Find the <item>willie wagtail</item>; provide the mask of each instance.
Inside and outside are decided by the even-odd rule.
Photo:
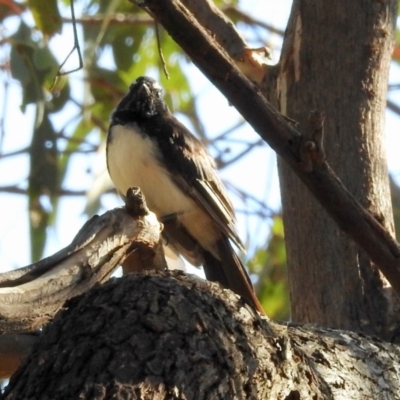
[[[164,224],[164,235],[169,246],[182,255],[195,266],[203,265],[207,279],[218,282],[241,296],[252,306],[263,313],[263,309],[258,301],[244,266],[232,248],[231,241],[239,248],[244,249],[235,228],[235,215],[225,189],[218,175],[214,161],[200,141],[182,124],[172,115],[163,99],[163,90],[156,81],[148,77],[140,77],[131,85],[127,94],[118,105],[112,115],[107,141],[107,163],[110,176],[120,195],[124,196],[130,187],[137,186],[141,188],[148,206]]]

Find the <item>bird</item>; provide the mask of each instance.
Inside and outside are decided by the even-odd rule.
[[[123,198],[129,188],[136,186],[140,188],[144,195],[148,206],[164,225],[163,235],[167,245],[195,266],[203,266],[206,278],[219,283],[242,297],[244,301],[261,313],[264,311],[255,294],[252,284],[244,266],[234,249],[232,243],[240,250],[244,249],[235,226],[235,213],[224,186],[218,175],[215,161],[201,141],[188,130],[170,111],[164,100],[164,91],[157,81],[149,77],[144,76],[138,78],[131,84],[127,93],[121,100],[111,115],[106,148],[108,171],[119,195]]]

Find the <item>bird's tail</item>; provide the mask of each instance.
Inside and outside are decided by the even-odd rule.
[[[204,268],[205,274],[208,280],[219,282],[223,286],[231,290],[242,297],[246,302],[262,314],[266,314],[263,309],[255,294],[252,284],[244,266],[232,247],[231,243],[229,242],[228,238],[222,238],[217,242],[218,252],[220,256],[220,260],[215,257],[209,252],[205,252],[204,257]]]

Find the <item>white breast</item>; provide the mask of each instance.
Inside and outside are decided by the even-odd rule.
[[[168,172],[158,161],[160,156],[159,150],[148,136],[138,132],[136,124],[126,127],[117,125],[112,128],[110,145],[108,147],[108,167],[111,178],[120,194],[125,195],[129,187],[136,186],[140,187],[145,196],[147,204],[151,211],[155,212],[159,218],[174,213],[179,213],[181,222],[193,237],[199,241],[202,247],[214,252],[214,244],[219,235],[219,231],[209,215],[200,208],[195,201],[179,189]]]
[[[120,194],[125,195],[128,188],[135,186],[140,187],[145,196],[147,202],[150,209],[160,217],[166,215],[179,211],[183,212],[188,211],[197,206],[193,200],[184,194],[176,185],[172,180],[170,174],[162,167],[158,161],[160,157],[159,151],[149,136],[140,134],[134,125],[129,128],[117,125],[112,128],[112,142],[108,149],[108,165],[110,176]]]

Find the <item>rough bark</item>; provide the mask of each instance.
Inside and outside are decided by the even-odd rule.
[[[394,0],[377,3],[338,1],[333,8],[328,2],[298,0],[294,2],[281,59],[277,81],[277,97],[281,111],[298,122],[299,130],[305,132],[308,128],[310,111],[316,108],[325,114],[324,143],[327,160],[346,187],[365,208],[371,212],[388,231],[393,233],[393,218],[385,149],[384,118],[388,73],[393,45],[398,2]],[[387,338],[392,337],[398,325],[398,302],[393,300],[387,282],[369,256],[344,234],[286,165],[279,159],[279,169],[292,305],[292,319],[303,323],[311,322],[344,329],[357,330]]]
[[[11,380],[1,399],[35,400],[74,398],[99,400],[104,399],[288,399],[399,399],[400,388],[398,380],[400,347],[382,342],[378,339],[339,331],[272,323],[257,314],[235,295],[215,284],[186,276],[179,272],[149,272],[127,276],[95,288],[83,296],[69,301],[51,324],[47,326],[42,337],[22,367]]]
[[[314,224],[327,225],[327,220],[320,217],[324,212],[318,213],[318,221],[314,217],[314,211],[322,208],[315,201],[307,206],[308,216],[302,208],[295,206],[296,196],[292,196],[290,184],[282,183],[283,196],[292,200],[291,210],[296,213],[296,224],[284,219],[288,225],[288,247],[292,238],[290,229],[296,229],[297,238],[302,240],[302,256],[306,251],[313,259],[313,263],[297,258],[293,263],[292,246],[288,252],[292,272],[296,264],[298,274],[304,274],[301,282],[312,282],[308,286],[293,284],[296,319],[303,318],[310,323],[308,308],[312,306],[314,322],[363,329],[387,338],[395,334],[398,323],[396,302],[392,300],[391,290],[384,287],[385,282],[371,263],[368,257],[379,267],[398,294],[400,293],[400,254],[398,244],[394,241],[389,201],[385,199],[385,177],[386,169],[381,146],[373,164],[362,166],[365,175],[355,193],[358,199],[362,190],[369,191],[367,197],[361,198],[366,208],[346,189],[323,157],[323,149],[305,123],[301,123],[302,134],[278,113],[255,86],[248,81],[235,66],[233,61],[197,20],[195,15],[178,0],[146,0],[145,5],[208,78],[213,82],[251,125],[271,146],[307,187],[338,225],[330,222],[331,230],[315,236]],[[365,36],[356,53],[368,66],[357,88],[363,87],[364,103],[358,114],[364,122],[363,134],[348,145],[355,145],[357,153],[349,157],[366,160],[374,151],[365,141],[367,129],[380,128],[380,120],[376,123],[370,118],[379,116],[384,107],[382,99],[382,80],[378,77],[377,64],[387,69],[389,54],[388,50],[393,36],[395,9],[392,1],[362,6],[358,2],[364,25],[362,32]],[[313,48],[313,41],[317,33],[307,32],[307,45],[295,46],[304,35],[301,26],[297,25],[297,30],[291,30],[283,50],[284,54],[281,64],[268,70],[264,78],[273,88],[262,88],[269,95],[276,89],[283,112],[293,91],[288,86],[290,76],[292,80],[297,77],[301,62],[311,68],[312,61],[307,54],[299,60],[297,52]],[[303,6],[302,10],[324,8],[325,18],[314,24],[317,30],[331,32],[327,42],[324,56],[318,55],[317,64],[331,71],[327,62],[333,52],[340,61],[341,43],[349,48],[346,27],[352,21],[347,14],[347,3],[343,2],[336,13],[340,13],[333,30],[329,31],[331,7],[326,1],[313,6],[314,2],[301,1],[294,4]],[[317,93],[328,119],[329,150],[328,157],[330,162],[332,147],[339,147],[340,142],[336,142],[339,131],[347,123],[343,116],[333,113],[337,121],[328,114],[323,101],[330,86],[316,86],[317,77],[309,74],[313,90],[308,97],[297,91],[303,105],[300,122],[306,121],[312,109],[321,106],[313,100]],[[340,89],[349,96],[345,100],[348,111],[356,99],[349,81],[337,81],[334,73],[330,72],[332,79],[329,83],[337,92],[333,105],[342,102]],[[360,61],[352,55],[343,68],[342,64],[334,72],[342,75]],[[345,128],[350,138],[360,131],[360,119],[356,124],[352,119]],[[347,147],[341,150],[338,166],[342,172],[349,159]],[[341,251],[331,251],[330,246],[336,239],[342,244]],[[379,92],[372,98],[375,81],[379,81]],[[323,252],[318,250],[323,237],[327,238]],[[317,290],[318,301],[313,302],[309,297]],[[349,267],[347,248],[354,256]],[[349,235],[359,247],[341,233],[340,229]],[[371,174],[378,173],[379,181],[373,181]],[[306,302],[300,301],[305,292],[309,295]],[[302,305],[302,313],[296,310],[296,304]],[[299,17],[294,8],[292,21]],[[303,224],[308,224],[307,233],[303,232]],[[380,28],[375,32],[372,28],[374,23]],[[309,19],[320,17],[311,13]],[[309,263],[314,266],[313,270],[306,267]],[[341,36],[336,34],[336,30],[341,30]],[[348,297],[342,302],[343,293]],[[339,311],[334,311],[337,302]],[[295,66],[292,60],[298,60]],[[354,26],[349,30],[354,33]]]

